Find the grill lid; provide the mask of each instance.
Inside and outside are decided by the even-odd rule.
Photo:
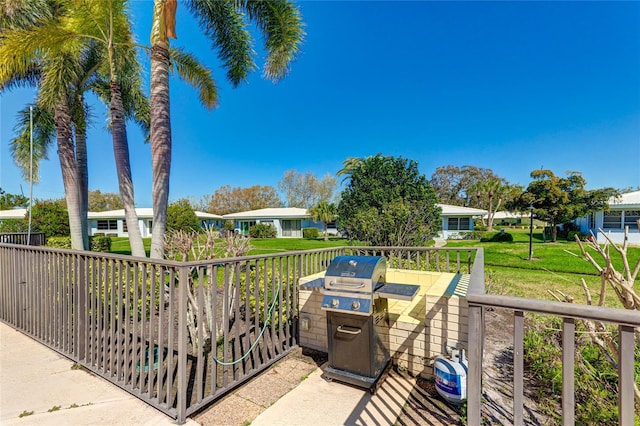
[[[386,268],[386,258],[379,256],[336,256],[326,270],[325,277],[329,277],[333,276],[338,277],[358,278],[367,279],[372,279],[378,267]]]

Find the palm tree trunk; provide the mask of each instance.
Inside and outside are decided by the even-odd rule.
[[[164,258],[164,236],[166,229],[166,217],[168,204],[170,171],[172,147],[170,113],[169,86],[169,52],[166,47],[157,43],[152,47],[151,62],[151,130],[150,134],[152,163],[152,188],[153,220],[151,250],[151,257],[160,259]]]
[[[135,202],[133,184],[131,174],[130,158],[129,154],[126,127],[124,119],[123,107],[120,86],[116,81],[112,80],[110,84],[110,91],[111,95],[110,110],[111,127],[115,160],[119,184],[119,188],[125,211],[125,219],[127,225],[132,255],[140,257],[146,257],[141,233],[135,208]]]
[[[54,119],[57,135],[58,152],[66,198],[69,221],[71,242],[72,249],[81,250],[85,250],[84,246],[82,232],[82,224],[80,211],[79,188],[79,184],[74,147],[71,121],[71,117],[66,99],[60,102],[55,108],[54,115]]]
[[[78,185],[80,216],[82,232],[83,245],[85,250],[90,250],[88,231],[88,171],[87,160],[86,137],[86,128],[82,126],[80,127],[76,126],[76,158],[78,179],[79,183]]]

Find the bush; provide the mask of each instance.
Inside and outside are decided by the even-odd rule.
[[[270,224],[265,224],[259,223],[250,227],[250,237],[255,238],[274,238],[276,235],[276,230],[274,226]]]
[[[482,237],[480,241],[483,242],[513,242],[513,238],[512,234],[501,231],[502,232],[494,233],[486,233],[484,237]]]
[[[21,219],[5,219],[0,222],[0,232],[5,233],[19,233],[28,231],[28,224],[27,220]]]
[[[182,199],[170,204],[167,209],[167,214],[166,225],[167,231],[174,231],[181,230],[188,233],[189,232],[200,230],[200,225],[199,220],[189,202],[187,199]]]
[[[90,251],[106,252],[110,252],[111,248],[112,241],[110,237],[102,235],[102,236],[95,235],[90,238]]]
[[[302,230],[303,236],[303,238],[308,239],[315,239],[319,237],[319,232],[317,228],[313,227],[309,228],[303,228]]]
[[[69,236],[53,236],[55,237],[50,237],[46,239],[46,246],[55,248],[70,249],[72,248],[71,241],[71,237]]]
[[[70,236],[69,220],[67,211],[61,203],[53,201],[37,201],[32,208],[32,223],[34,232],[41,232],[45,233],[47,239],[54,237],[65,237]]]

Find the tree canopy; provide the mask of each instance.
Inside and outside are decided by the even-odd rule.
[[[556,225],[566,223],[596,211],[608,209],[608,200],[613,196],[620,195],[615,188],[606,188],[591,190],[585,189],[586,181],[580,172],[572,171],[567,172],[567,177],[558,177],[550,170],[533,170],[530,175],[533,180],[517,200],[514,205],[523,211],[533,206],[535,218],[549,222],[552,226],[552,238],[555,243],[557,236]]]
[[[417,246],[426,244],[438,231],[440,210],[436,203],[436,194],[424,175],[419,173],[417,162],[399,157],[374,156],[365,158],[350,170],[347,187],[343,190],[338,208],[338,222],[340,231],[350,239],[374,245],[389,246]]]
[[[94,212],[123,209],[123,205],[122,200],[119,194],[108,192],[104,192],[104,193],[99,190],[93,190],[88,192],[88,210]]]
[[[282,202],[275,188],[271,186],[263,186],[257,185],[250,187],[232,187],[228,184],[217,189],[209,200],[207,211],[211,213],[222,215],[244,211],[275,207],[282,207]]]
[[[285,172],[283,178],[278,184],[279,189],[285,194],[286,203],[287,207],[311,208],[323,201],[328,203],[332,200],[337,186],[337,182],[335,178],[327,173],[321,180],[311,172],[301,173],[297,172],[294,168]]]
[[[13,194],[7,193],[0,187],[0,210],[7,210],[19,207],[24,208],[28,207],[29,199],[23,195]]]
[[[167,230],[172,231],[176,231],[180,230],[186,232],[196,231],[200,229],[199,221],[188,199],[181,199],[169,204],[167,211]]]
[[[438,167],[432,175],[430,181],[437,196],[440,203],[462,206],[471,206],[475,204],[476,195],[478,191],[478,185],[490,181],[496,181],[503,185],[509,184],[505,179],[500,177],[490,169],[470,165],[466,165],[459,167],[452,165]]]

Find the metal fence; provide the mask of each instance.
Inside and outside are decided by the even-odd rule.
[[[191,414],[214,401],[280,359],[297,346],[297,285],[299,277],[323,271],[336,255],[388,255],[392,267],[470,273],[474,249],[395,248],[391,247],[343,247],[197,262],[174,262],[88,252],[6,244],[0,244],[0,320],[13,326],[183,423]]]
[[[618,330],[618,349],[619,353],[618,376],[618,423],[622,426],[637,424],[634,419],[634,383],[635,329],[640,326],[640,312],[628,310],[547,301],[485,294],[484,283],[483,250],[478,248],[467,298],[469,306],[469,326],[467,423],[473,426],[482,424],[482,369],[484,341],[484,313],[486,308],[497,308],[510,310],[514,313],[513,356],[513,424],[518,426],[523,424],[524,362],[523,338],[524,334],[524,313],[548,314],[562,319],[562,417],[563,425],[575,425],[575,382],[574,377],[575,355],[575,319],[590,319],[616,325]]]
[[[22,245],[43,246],[46,242],[46,238],[44,233],[0,233],[0,243],[18,244]]]

